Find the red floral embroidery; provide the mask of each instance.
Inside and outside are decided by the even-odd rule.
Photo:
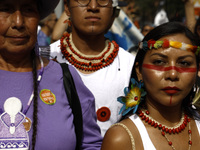
[[[98,109],[96,113],[97,113],[97,119],[100,121],[104,122],[108,120],[109,120],[111,113],[109,108],[105,107],[102,107]]]

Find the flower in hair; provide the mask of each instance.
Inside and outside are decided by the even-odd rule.
[[[143,51],[147,51],[149,49],[148,46],[148,42],[146,41],[142,42],[139,43],[139,48],[145,50]]]
[[[122,114],[122,116],[126,115],[126,114],[132,110],[133,110],[133,114],[134,113],[136,112],[138,107],[140,103],[143,99],[143,95],[144,97],[146,94],[146,93],[142,87],[143,87],[143,84],[140,80],[139,83],[133,78],[131,78],[131,89],[129,90],[130,89],[126,87],[124,90],[124,92],[125,96],[118,97],[117,100],[118,101],[123,104],[122,108],[120,110],[119,114]]]
[[[183,50],[192,52],[196,55],[198,55],[200,50],[200,46],[195,46],[188,44],[183,43],[176,41],[172,41],[165,39],[162,41],[157,41],[150,39],[152,40],[140,42],[139,44],[139,48],[144,50],[145,51],[153,49],[158,49],[162,47],[163,48],[167,48],[171,47]]]
[[[169,48],[170,44],[169,46],[169,41],[165,39],[164,39],[162,47],[165,48]]]
[[[154,44],[157,42],[153,40],[150,40],[146,43],[148,43],[148,48],[150,49],[154,48]]]

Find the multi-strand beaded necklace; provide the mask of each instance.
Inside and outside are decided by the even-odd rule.
[[[96,71],[111,64],[114,60],[118,53],[119,49],[119,48],[118,44],[114,41],[110,42],[109,40],[106,40],[104,49],[100,54],[96,55],[92,55],[86,56],[88,55],[83,54],[77,49],[73,43],[71,36],[71,34],[67,33],[65,33],[61,39],[60,41],[61,43],[61,51],[64,56],[68,62],[75,66],[78,69],[85,71]]]
[[[190,150],[192,145],[191,135],[192,133],[190,123],[190,119],[187,115],[183,113],[180,121],[177,125],[173,127],[169,127],[162,124],[152,118],[149,114],[150,114],[149,111],[145,110],[146,111],[142,110],[138,110],[139,117],[147,123],[152,126],[152,127],[157,128],[161,131],[161,134],[165,137],[168,142],[168,144],[173,148],[171,149],[176,150],[173,145],[172,143],[173,142],[169,140],[166,134],[177,134],[184,130],[188,123],[188,132],[189,140],[188,142],[189,146],[188,150]]]

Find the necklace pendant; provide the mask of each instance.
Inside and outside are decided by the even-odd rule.
[[[14,97],[9,97],[4,103],[4,114],[3,112],[0,116],[0,149],[7,150],[7,149],[18,150],[18,149],[23,150],[28,150],[29,146],[29,137],[27,132],[30,130],[31,126],[31,120],[26,117],[21,111],[22,105],[21,101],[18,98]]]

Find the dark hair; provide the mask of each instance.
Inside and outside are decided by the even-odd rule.
[[[33,128],[32,141],[32,150],[36,149],[35,148],[36,139],[37,133],[37,127],[38,121],[37,117],[38,107],[38,91],[37,76],[37,68],[36,57],[37,59],[35,52],[35,51],[33,48],[31,55],[32,62],[32,66],[33,70],[32,69],[33,79],[33,87],[34,91],[33,104],[34,109],[33,110],[33,126],[32,124]]]
[[[179,22],[167,22],[169,23],[165,23],[157,27],[152,30],[146,35],[142,41],[147,41],[151,39],[155,40],[159,40],[161,38],[169,35],[178,34],[183,34],[190,40],[192,44],[198,46],[200,45],[199,41],[196,37],[186,26]],[[182,106],[184,109],[188,114],[188,115],[193,116],[200,119],[200,117],[192,107],[190,103],[191,97],[193,98],[194,96],[193,88],[190,93],[188,95],[183,101]],[[138,63],[140,69],[141,69],[145,55],[147,51],[142,49],[139,49],[135,59],[135,62],[132,71],[131,78],[134,78],[137,82],[138,80],[135,68],[136,67],[136,63]],[[197,63],[197,68],[199,68],[199,58],[197,55],[196,59]],[[130,82],[129,87],[130,89],[131,84]]]
[[[197,31],[197,30],[200,25],[200,17],[199,17],[196,22],[194,32],[194,33],[200,40],[200,36]]]

